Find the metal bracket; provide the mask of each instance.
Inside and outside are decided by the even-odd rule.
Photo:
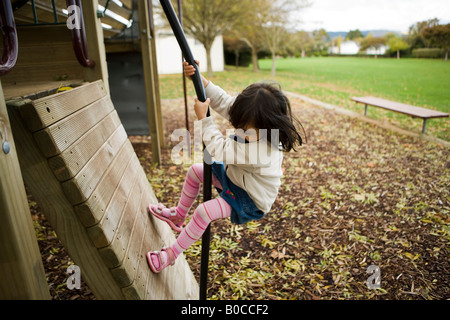
[[[10,143],[9,143],[8,139],[8,135],[6,123],[3,119],[0,118],[0,140],[2,145],[2,149],[4,153],[5,154],[9,154],[11,149]]]

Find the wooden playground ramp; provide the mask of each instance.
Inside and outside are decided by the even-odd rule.
[[[180,256],[173,267],[168,268],[159,274],[153,274],[147,264],[146,253],[172,244],[176,238],[169,226],[149,215],[147,211],[148,204],[157,202],[144,170],[141,166],[101,79],[92,83],[82,83],[70,90],[58,93],[51,92],[8,101],[8,109],[22,172],[25,184],[52,226],[74,262],[80,269],[82,277],[98,299],[198,299],[198,285],[184,257]]]

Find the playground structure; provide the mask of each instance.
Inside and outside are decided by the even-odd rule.
[[[7,30],[13,39],[4,39],[3,56],[14,55],[14,40],[18,41],[18,58],[12,69],[3,72],[0,89],[0,134],[2,149],[0,153],[0,213],[2,220],[0,231],[0,299],[50,299],[49,292],[28,206],[24,182],[55,231],[75,264],[80,267],[82,277],[98,299],[198,299],[198,285],[185,259],[180,257],[174,267],[156,276],[147,266],[146,252],[171,244],[175,238],[169,226],[147,215],[147,204],[157,201],[110,98],[106,60],[107,47],[123,51],[138,48],[142,55],[153,160],[159,163],[162,138],[162,127],[154,49],[151,1],[142,0],[121,2],[96,0],[87,2],[75,1],[36,1],[5,1],[0,7],[3,28],[6,23],[15,24]],[[108,9],[128,20],[136,9],[139,17],[140,43],[114,42],[114,37],[127,27],[106,14]],[[71,5],[81,7],[82,29],[68,29],[66,10]]]

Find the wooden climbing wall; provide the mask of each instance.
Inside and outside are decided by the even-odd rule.
[[[111,101],[101,81],[83,84],[71,90],[35,99],[20,99],[7,102],[22,171],[26,185],[52,226],[74,262],[80,267],[82,277],[98,299],[198,299],[198,285],[184,257],[179,257],[175,265],[156,275],[151,272],[146,260],[146,253],[171,244],[176,239],[170,227],[147,213],[148,204],[157,202],[155,196]]]

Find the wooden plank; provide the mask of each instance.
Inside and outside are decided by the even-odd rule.
[[[18,65],[27,66],[33,67],[33,65],[42,65],[43,63],[48,64],[52,62],[62,63],[67,62],[73,62],[76,58],[73,47],[70,42],[64,42],[60,43],[53,43],[50,45],[45,46],[29,45],[23,44],[19,46],[20,54],[18,57],[17,63]],[[51,59],[42,60],[41,57],[51,57]]]
[[[132,257],[129,251],[130,243],[133,238],[133,231],[136,230],[139,234],[139,230],[142,226],[143,221],[140,218],[140,206],[144,191],[144,182],[141,175],[138,175],[136,182],[123,213],[118,226],[115,231],[111,243],[108,247],[100,249],[99,251],[108,267],[113,268],[119,267],[119,264],[123,266],[125,273],[128,271],[127,267],[124,263],[126,255],[129,254],[128,258]],[[124,278],[118,277],[116,280]],[[139,227],[136,226],[137,223]]]
[[[133,151],[130,143],[125,143],[122,149],[107,170],[98,184],[96,188],[87,201],[74,207],[75,211],[79,217],[84,226],[90,227],[98,223],[107,211],[108,206],[118,186],[122,184],[122,180],[127,178],[132,173],[136,163],[130,160],[132,159]]]
[[[131,18],[132,14],[132,10],[129,9],[125,6],[121,7],[114,2],[112,1],[110,1],[107,9],[128,20]],[[108,0],[99,0],[99,4],[105,7],[106,4]]]
[[[121,253],[118,249],[125,251],[127,246],[124,246],[122,241],[126,241],[124,234],[129,232],[132,228],[135,216],[135,213],[140,202],[140,198],[142,193],[142,185],[137,174],[133,180],[133,186],[128,194],[127,200],[122,212],[118,211],[111,212],[109,215],[111,217],[110,222],[112,223],[103,224],[103,232],[108,242],[108,246],[110,244],[118,250],[114,250],[116,254]],[[117,259],[117,261],[115,256],[112,261],[105,261],[106,265],[112,268],[117,266],[117,264],[122,259]],[[106,250],[100,250],[103,257],[107,256],[105,253]],[[111,246],[107,247],[111,249]]]
[[[158,67],[156,47],[156,40],[153,13],[153,7],[151,7],[149,11],[149,21],[150,29],[153,30],[153,34],[151,34],[150,45],[150,51],[152,67],[153,81],[154,91],[154,96],[155,94],[154,100],[156,104],[154,108],[156,112],[156,118],[158,122],[158,127],[161,131],[159,135],[160,140],[160,144],[163,148],[166,145],[164,129],[165,127],[163,121],[161,105],[160,88]],[[150,1],[149,5],[152,5]]]
[[[110,25],[113,29],[122,30],[126,28],[126,25],[125,25],[117,20],[107,15],[105,15],[105,16],[101,18],[101,22],[105,24]]]
[[[155,76],[152,52],[151,49],[151,40],[149,36],[151,33],[149,23],[149,14],[147,1],[143,0],[137,0],[139,20],[141,33],[141,48],[144,74],[144,78],[146,97],[147,109],[150,131],[153,163],[161,163],[161,135],[163,135],[163,130],[160,126],[161,122],[158,118],[157,102],[156,99],[157,95],[155,92]],[[141,31],[145,29],[145,33]]]
[[[154,243],[159,243],[158,234],[155,229],[152,219],[148,213],[148,205],[151,203],[157,203],[157,200],[148,181],[145,185],[145,191],[141,206],[141,210],[145,213],[147,222],[138,258],[138,263],[136,267],[136,272],[132,283],[122,289],[123,292],[126,297],[133,300],[140,299],[145,299],[148,279],[151,276],[155,276],[150,269],[148,265],[146,255],[150,248],[154,248]]]
[[[133,42],[129,41],[125,42],[122,40],[118,41],[110,41],[106,43],[105,42],[106,52],[108,53],[129,52],[136,52],[141,49],[139,48],[138,48],[137,44]]]
[[[107,93],[109,94],[108,70],[105,50],[103,29],[101,23],[101,19],[97,17],[98,0],[93,0],[91,1],[83,1],[83,6],[82,8],[86,33],[87,48],[89,59],[95,62],[95,66],[92,68],[83,68],[84,75],[84,79],[90,82],[98,80],[103,80]]]
[[[119,266],[111,270],[113,276],[121,287],[125,287],[131,285],[135,278],[140,258],[140,253],[145,236],[145,232],[148,222],[149,222],[147,209],[148,205],[147,198],[145,195],[147,191],[146,185],[148,182],[145,175],[139,174],[139,177],[143,186],[143,191],[141,199],[137,209],[135,222],[131,234],[130,240],[129,240],[126,252]]]
[[[66,80],[70,80],[74,81],[79,79],[83,79],[83,69],[76,60],[68,62],[51,62],[34,65],[16,65],[11,72],[6,75],[4,79],[5,83],[20,83],[44,81],[57,81],[61,82]]]
[[[101,178],[128,138],[123,126],[120,126],[102,146],[98,150],[74,178],[62,183],[62,187],[68,200],[74,205],[78,204],[87,200],[93,192]]]
[[[83,79],[83,67],[79,64],[73,51],[71,31],[64,25],[41,26],[25,27],[18,27],[19,48],[19,54],[17,62],[13,70],[2,78],[3,83],[13,84],[31,82],[60,80],[58,81]],[[21,13],[16,11],[14,15],[17,17]]]
[[[112,103],[109,96],[103,98],[80,110],[66,118],[54,124],[49,127],[34,133],[34,137],[43,154],[47,157],[51,157],[64,151],[83,135],[110,113],[114,110]]]
[[[8,114],[4,99],[2,86],[0,82],[0,218],[0,300],[51,299],[50,295],[32,221],[17,153],[16,144],[21,140],[15,140],[16,132],[12,133]],[[2,143],[7,141],[10,145],[10,151],[7,155],[1,148]]]
[[[128,200],[132,187],[133,187],[137,177],[137,165],[139,164],[132,155],[130,164],[123,178],[117,187],[112,198],[108,205],[106,210],[98,224],[88,228],[88,232],[94,244],[98,249],[109,245],[112,240],[115,231],[120,221],[123,210]],[[132,149],[131,143],[128,140],[127,146],[128,150]]]
[[[138,211],[137,215],[133,229],[132,236],[128,244],[128,247],[124,256],[123,260],[121,261],[119,266],[111,270],[113,276],[120,287],[125,287],[131,285],[135,279],[138,267],[140,255],[140,251],[143,242],[145,229],[147,225],[148,220],[144,213]]]
[[[147,274],[147,282],[145,286],[145,300],[164,299],[168,300],[191,299],[197,300],[199,297],[199,291],[198,284],[189,267],[184,255],[180,255],[177,259],[175,265],[169,268],[170,272],[163,272],[155,275],[152,271]],[[146,255],[148,251],[154,251],[172,245],[176,239],[172,230],[166,228],[168,224],[150,215],[149,216],[151,229],[146,232],[146,236],[141,253]],[[148,190],[146,193],[147,197],[147,203],[158,203],[151,188],[150,184],[147,184]],[[130,293],[136,293],[135,289],[127,288],[132,290],[122,290],[128,298]],[[145,268],[145,266],[149,269],[146,260],[141,260],[140,264],[140,268]],[[138,285],[133,283],[135,288]]]
[[[38,25],[36,26],[18,26],[17,29],[19,41],[19,46],[24,45],[29,46],[33,45],[38,47],[41,46],[50,46],[54,44],[67,44],[72,42],[71,30],[68,29],[66,25]],[[16,16],[17,10],[14,15]]]
[[[60,154],[49,159],[49,166],[53,171],[58,180],[62,182],[73,178],[85,165],[92,157],[95,153],[113,133],[116,130],[121,126],[119,117],[116,111],[113,111],[68,148]]]
[[[105,39],[109,39],[114,37],[118,35],[121,31],[122,30],[112,29],[106,29],[103,31],[104,37]]]
[[[21,107],[20,110],[22,116],[29,129],[33,132],[40,130],[47,127],[76,112],[85,107],[106,96],[106,91],[102,81],[97,81],[73,89],[68,91],[63,92],[32,101],[28,104]]]
[[[131,265],[131,263],[125,266],[124,270],[131,267],[134,269],[130,272],[128,272],[129,278],[125,278],[125,273],[123,276],[122,274],[116,275],[114,268],[111,272],[116,279],[118,277],[126,279],[128,284],[124,286],[122,290],[127,299],[138,299],[142,300],[145,299],[145,291],[147,280],[150,270],[147,261],[146,257],[147,249],[147,242],[145,241],[147,233],[151,232],[152,226],[149,217],[145,216],[145,222],[143,225],[143,236],[139,244],[137,255],[135,259],[135,265]],[[144,204],[148,205],[147,203]]]
[[[36,6],[38,10],[42,10],[47,12],[51,14],[52,16],[53,17],[54,14],[52,2],[47,0],[35,0]],[[67,9],[67,3],[63,3],[62,1],[55,1],[56,12],[58,16],[58,21],[61,22],[65,22],[67,18],[67,15],[62,12],[62,9]],[[50,18],[50,22],[55,22],[54,18],[52,18]],[[39,13],[38,12],[38,17],[40,17]]]
[[[126,298],[132,300],[144,300],[147,282],[151,272],[151,270],[148,265],[146,255],[148,251],[149,244],[148,241],[145,241],[148,237],[144,237],[144,241],[142,244],[140,253],[139,254],[139,259],[137,268],[135,276],[132,283],[125,287],[121,289]],[[145,235],[151,231],[151,224],[150,222],[146,224]]]
[[[170,300],[191,299],[197,300],[199,297],[199,291],[198,284],[189,267],[184,255],[180,255],[177,259],[175,265],[170,267],[170,272],[163,272],[159,274],[155,274],[149,271],[145,290],[145,300],[162,299]],[[149,251],[159,250],[164,247],[168,247],[174,243],[176,239],[173,232],[165,228],[167,224],[156,218],[149,215],[151,223],[152,231],[147,231],[144,247],[142,253],[145,254]],[[147,203],[156,203],[156,200],[152,194],[151,187],[148,183],[149,191],[145,194],[148,194]],[[147,260],[142,260],[140,265],[143,269]],[[127,298],[129,293],[122,289]],[[136,287],[137,284],[132,284]]]
[[[33,196],[52,227],[56,231],[58,238],[64,246],[74,263],[79,266],[82,272],[82,277],[97,298],[111,300],[124,299],[123,294],[108,269],[104,264],[97,250],[93,245],[87,234],[86,230],[75,213],[72,206],[67,200],[59,183],[48,166],[47,160],[43,156],[33,139],[32,135],[25,126],[17,110],[10,107],[11,121],[24,181]]]
[[[133,10],[133,0],[122,0],[122,2],[126,8],[130,9],[128,10]]]
[[[445,117],[449,117],[449,114],[447,113],[415,106],[409,105],[388,100],[369,96],[370,97],[353,97],[351,98],[353,101],[382,108],[388,110],[424,119],[433,118]]]
[[[41,81],[31,82],[15,83],[13,84],[9,83],[4,85],[5,100],[9,102],[11,100],[22,100],[26,99],[35,100],[45,97],[51,94],[55,94],[60,87],[77,87],[84,84],[82,80],[78,79],[79,80],[52,81]],[[30,104],[33,101],[29,101]]]
[[[36,9],[38,21],[40,23],[54,23],[55,21],[54,17],[53,10],[51,3],[43,3],[40,1],[36,0]],[[15,16],[17,16],[17,23],[34,23],[34,17],[32,9],[32,5],[30,1],[14,13]],[[58,18],[64,21],[64,16],[62,13],[59,13],[60,17]],[[67,20],[67,15],[66,18]]]

